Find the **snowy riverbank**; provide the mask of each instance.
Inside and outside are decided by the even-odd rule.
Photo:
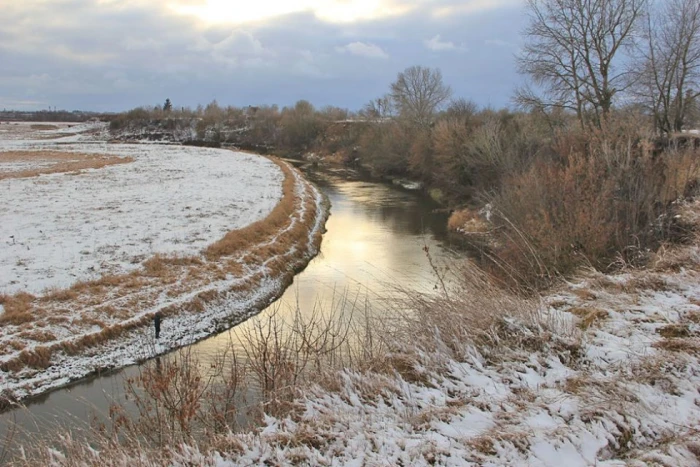
[[[0,141],[0,151],[29,152],[28,161],[48,150],[82,154],[106,154],[132,158],[132,162],[95,169],[0,180],[0,186],[15,202],[2,206],[0,265],[1,327],[0,336],[0,385],[6,395],[20,398],[40,393],[102,369],[120,367],[193,342],[237,323],[260,310],[283,291],[293,275],[317,253],[327,212],[321,193],[291,167],[262,157],[222,150],[151,145],[115,145],[103,143],[56,144],[51,140],[10,138]],[[229,252],[213,253],[206,249],[225,238],[235,238],[238,231],[246,239]],[[150,318],[159,311],[166,316],[160,342],[153,340]],[[81,134],[66,137],[80,141]],[[281,246],[270,251],[270,244]]]

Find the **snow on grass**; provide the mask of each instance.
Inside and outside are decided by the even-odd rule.
[[[432,357],[417,351],[413,365],[427,370],[419,382],[397,371],[383,373],[343,371],[329,387],[314,386],[301,391],[289,416],[279,418],[269,416],[255,433],[229,435],[212,446],[231,445],[231,450],[186,447],[175,454],[174,465],[190,462],[221,466],[273,464],[278,465],[439,465],[454,466],[511,465],[534,466],[698,466],[700,459],[700,262],[686,262],[681,270],[633,270],[611,277],[593,272],[544,298],[542,306],[544,323],[536,340],[515,340],[508,336],[530,334],[533,329],[508,318],[512,334],[495,329],[496,343],[475,348],[465,342],[466,358],[456,360],[450,354],[439,351]],[[679,257],[696,259],[699,245],[679,248]],[[582,310],[606,310],[591,320]],[[568,325],[577,322],[579,330]]]
[[[228,231],[241,228],[267,216],[280,199],[282,174],[275,164],[264,158],[221,150],[170,146],[92,145],[77,144],[63,147],[62,150],[133,157],[136,162],[94,170],[86,170],[79,175],[63,174],[0,181],[3,196],[16,202],[0,204],[0,243],[0,293],[28,292],[39,293],[49,288],[64,288],[75,282],[93,279],[102,275],[124,273],[139,267],[142,261],[158,253],[184,255],[196,254],[205,246],[222,237]]]

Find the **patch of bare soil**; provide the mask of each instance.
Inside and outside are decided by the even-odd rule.
[[[29,127],[33,130],[45,131],[49,131],[58,130],[59,128],[58,126],[49,124],[34,124]]]
[[[56,151],[11,151],[7,152],[0,152],[0,180],[12,178],[23,178],[32,177],[44,174],[63,173],[78,173],[82,170],[89,169],[99,169],[111,165],[121,164],[133,162],[134,158],[108,155],[88,154],[71,153]]]

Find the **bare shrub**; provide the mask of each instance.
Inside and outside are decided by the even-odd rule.
[[[197,428],[197,421],[203,418],[202,405],[211,381],[203,376],[195,356],[187,350],[180,350],[174,356],[160,357],[142,367],[139,375],[126,381],[127,392],[131,397],[140,415],[136,422],[138,426],[123,416],[117,408],[112,409],[115,426],[118,429],[123,427],[142,436],[156,446],[163,447],[175,442],[177,443],[191,441]]]
[[[490,200],[494,207],[494,223],[500,230],[499,247],[493,252],[491,269],[502,277],[531,289],[551,284],[553,278],[571,273],[583,264],[604,270],[621,261],[627,264],[637,264],[645,259],[644,251],[655,248],[670,235],[671,202],[687,193],[698,181],[697,163],[692,156],[679,156],[674,153],[656,154],[644,131],[636,131],[628,121],[622,121],[616,126],[611,123],[606,130],[593,130],[579,134],[568,131],[556,140],[555,149],[559,155],[559,163],[537,162],[525,173],[509,178]]]
[[[263,316],[255,317],[246,324],[235,330],[235,337],[245,359],[246,373],[251,376],[262,392],[266,411],[277,414],[286,409],[296,395],[296,391],[301,385],[313,380],[319,381],[328,371],[350,365],[353,360],[353,352],[349,350],[349,336],[353,328],[353,305],[344,296],[331,310],[321,310],[317,305],[309,312],[304,312],[297,306],[289,319],[285,319],[279,307],[270,310]]]
[[[463,202],[465,198],[472,197],[483,191],[489,191],[498,186],[508,177],[518,174],[527,169],[536,157],[540,156],[547,138],[533,117],[486,110],[477,115],[449,115],[437,122],[432,132],[435,164],[433,179],[438,186],[447,191],[452,202]]]

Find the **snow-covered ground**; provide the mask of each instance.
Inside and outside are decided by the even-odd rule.
[[[531,321],[505,315],[492,330],[492,343],[473,345],[466,338],[461,347],[413,353],[406,342],[402,359],[414,368],[382,366],[380,354],[372,363],[384,371],[344,371],[321,386],[302,387],[287,417],[266,416],[260,428],[250,432],[223,435],[197,446],[172,446],[166,454],[167,462],[158,456],[109,448],[108,465],[201,465],[220,467],[247,465],[407,466],[526,466],[549,467],[700,466],[700,245],[695,245],[661,255],[650,270],[633,270],[613,276],[590,273],[552,293],[541,302],[539,319]],[[86,465],[98,465],[105,457],[84,446]],[[55,465],[71,465],[62,454],[54,450],[51,455]],[[463,321],[446,316],[447,327]]]
[[[0,140],[6,145],[11,141],[15,141],[21,146],[38,141],[48,141],[53,143],[62,142],[92,141],[97,140],[106,140],[108,135],[108,124],[101,122],[94,122],[89,122],[74,123],[62,122],[0,122]]]
[[[539,325],[533,326],[508,318],[494,333],[501,341],[492,346],[473,346],[465,341],[462,351],[413,354],[414,370],[412,374],[343,371],[330,390],[317,386],[303,391],[295,402],[296,409],[286,418],[267,417],[262,427],[254,433],[228,435],[221,443],[233,449],[203,452],[193,447],[178,448],[172,465],[208,465],[220,467],[240,465],[513,466],[700,466],[700,246],[693,245],[659,258],[656,266],[647,271],[635,270],[613,276],[591,273],[545,298]]]
[[[58,143],[54,140],[0,140],[0,150],[45,149],[132,157],[134,162],[73,173],[60,173],[27,178],[0,180],[0,190],[11,203],[0,204],[0,293],[30,292],[38,296],[30,304],[31,321],[5,321],[0,329],[0,364],[20,361],[28,352],[52,350],[49,368],[21,364],[20,370],[0,371],[0,388],[20,398],[40,393],[87,375],[98,369],[121,367],[194,342],[253,315],[284,291],[289,275],[309,261],[318,251],[318,237],[324,226],[327,213],[321,193],[292,168],[258,156],[223,150],[160,145],[125,145],[100,142]],[[231,256],[205,257],[202,250],[233,230],[241,229],[268,216],[282,198],[282,184],[286,176],[293,178],[295,210],[284,227],[271,237],[264,235],[251,241],[248,249]],[[157,253],[172,258],[192,258],[195,268],[176,265],[165,274],[148,274],[143,265]],[[246,253],[262,250],[280,238],[290,248],[271,257],[246,258]],[[164,309],[167,317],[158,343],[153,338],[150,317]],[[101,285],[72,288],[60,299],[51,298],[73,283],[100,278],[115,278]],[[307,241],[300,248],[293,229],[300,224],[306,229]],[[84,141],[84,134],[69,135],[70,140]],[[103,337],[111,329],[117,337]],[[0,313],[9,314],[5,305]]]
[[[14,202],[0,204],[0,240],[3,246],[0,250],[0,293],[29,292],[35,294],[49,288],[64,288],[75,282],[94,279],[107,273],[120,274],[140,267],[142,261],[157,253],[185,255],[195,254],[231,230],[241,228],[267,216],[280,199],[283,175],[277,165],[264,158],[223,150],[165,146],[75,144],[60,147],[64,151],[132,156],[135,162],[86,171],[79,175],[61,173],[0,181],[3,197]]]

